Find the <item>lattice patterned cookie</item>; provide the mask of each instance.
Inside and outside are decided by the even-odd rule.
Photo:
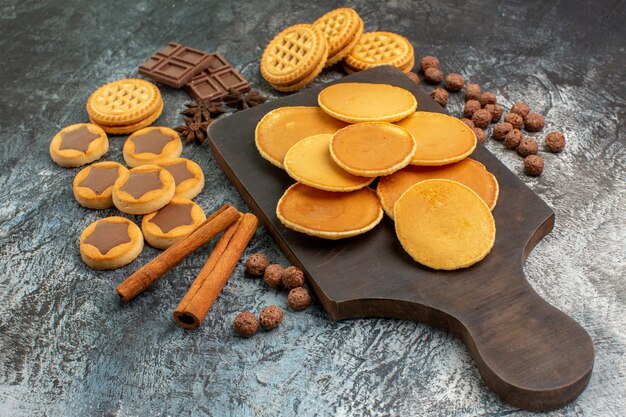
[[[262,76],[270,83],[274,85],[294,85],[308,76],[318,67],[321,60],[325,61],[327,56],[326,43],[323,33],[317,28],[312,25],[304,24],[298,24],[285,29],[270,41],[263,54],[260,66]]]
[[[89,98],[87,104],[87,111],[91,120],[100,125],[113,126],[129,126],[140,122],[156,112],[162,104],[160,92],[155,85],[147,81],[139,79],[124,79],[107,84],[97,89]]]
[[[354,36],[349,41],[346,46],[333,55],[329,55],[326,63],[326,67],[333,65],[339,62],[345,58],[354,48],[359,40],[363,33],[364,27],[363,21],[359,18],[357,30]]]
[[[402,36],[394,33],[384,32],[369,32],[362,35],[354,48],[345,58],[345,64],[353,71],[358,71],[367,69],[381,65],[391,65],[402,69],[407,67],[414,58],[414,51],[412,46],[408,40]]]
[[[359,25],[362,21],[356,11],[350,8],[339,8],[326,13],[312,24],[322,31],[328,44],[328,57],[333,56],[343,49],[347,44],[351,42],[357,32]]]

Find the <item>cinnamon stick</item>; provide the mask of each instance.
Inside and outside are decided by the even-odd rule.
[[[116,290],[118,294],[124,301],[128,301],[144,291],[148,288],[158,279],[173,268],[195,250],[202,245],[210,240],[220,232],[238,220],[242,216],[236,209],[228,204],[227,203],[207,218],[198,228],[187,237],[167,249],[127,278],[127,279],[118,286]]]
[[[176,322],[187,329],[196,329],[200,326],[235,268],[245,249],[257,229],[258,223],[257,217],[250,213],[245,213],[239,221],[228,228],[220,239],[192,285],[173,313]]]

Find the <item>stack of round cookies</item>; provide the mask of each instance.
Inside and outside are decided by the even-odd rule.
[[[317,237],[332,239],[351,237],[371,230],[382,220],[383,210],[394,220],[398,237],[404,248],[415,260],[431,268],[448,270],[467,267],[484,258],[489,252],[495,240],[495,224],[490,210],[494,208],[498,194],[498,181],[482,164],[468,157],[476,147],[475,133],[458,119],[444,114],[415,111],[418,103],[409,91],[385,84],[339,83],[323,89],[318,96],[319,107],[287,107],[272,110],[257,124],[255,141],[260,154],[274,165],[284,169],[297,183],[288,188],[277,204],[276,216],[288,228]],[[376,192],[368,186],[379,176]]]
[[[182,142],[177,132],[167,127],[147,127],[160,115],[163,105],[159,91],[153,84],[146,81],[129,79],[113,82],[97,89],[89,98],[87,109],[92,123],[82,123],[66,127],[56,134],[50,144],[50,155],[57,164],[66,167],[76,167],[96,161],[109,150],[108,133],[118,134],[133,132],[124,143],[123,158],[128,167],[113,161],[97,162],[87,166],[77,173],[73,181],[74,196],[81,206],[93,209],[104,209],[115,207],[124,213],[143,215],[141,229],[130,220],[119,216],[111,216],[95,221],[84,230],[80,238],[81,257],[88,266],[98,269],[113,269],[128,264],[137,257],[143,248],[144,240],[156,248],[165,249],[187,236],[206,219],[202,208],[192,201],[204,188],[204,175],[199,165],[189,159],[181,158]]]
[[[124,79],[109,83],[97,89],[89,98],[87,104],[87,110],[91,122],[99,126],[109,134],[119,135],[131,133],[144,127],[151,125],[160,115],[163,109],[163,102],[158,88],[153,84],[147,81],[139,79]]]
[[[364,27],[363,21],[356,11],[350,8],[339,8],[325,14],[311,24],[298,24],[285,29],[271,40],[265,49],[260,62],[261,75],[276,89],[285,92],[296,91],[312,81],[324,68],[342,61],[344,68],[349,74],[382,65],[393,65],[408,73],[414,67],[414,51],[410,42],[403,36],[388,32],[373,32],[363,33]]]

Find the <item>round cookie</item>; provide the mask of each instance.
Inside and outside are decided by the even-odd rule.
[[[413,134],[417,143],[417,149],[411,163],[412,165],[431,166],[438,166],[460,161],[472,153],[477,143],[476,135],[467,125],[457,118],[441,113],[425,112],[419,111],[396,124],[405,128]]]
[[[383,208],[389,217],[393,218],[393,208],[396,202],[407,189],[418,182],[430,179],[446,179],[458,182],[469,187],[481,197],[492,211],[495,207],[499,192],[499,186],[496,177],[488,171],[483,164],[470,158],[466,158],[458,162],[442,166],[416,166],[410,165],[390,175],[381,177],[376,190]]]
[[[360,71],[382,65],[390,65],[400,68],[406,68],[414,58],[414,52],[413,47],[409,41],[404,37],[398,34],[387,32],[370,32],[362,34],[355,46],[345,58],[345,62],[347,66],[355,71]]]
[[[122,125],[114,126],[103,124],[97,124],[104,130],[108,133],[114,135],[122,135],[131,133],[148,126],[157,120],[160,116],[162,112],[163,108],[163,103],[161,100],[159,104],[156,111],[147,116],[146,118],[138,122],[128,125]],[[93,119],[89,118],[91,122],[94,123]]]
[[[320,106],[326,113],[335,118],[350,123],[355,123],[375,121],[388,122],[393,122],[401,120],[415,112],[417,102],[413,94],[406,90],[401,88],[385,84],[357,83],[338,83],[325,88],[318,94],[318,102]]]
[[[277,217],[287,228],[316,237],[334,240],[358,235],[367,232],[376,226],[382,218],[383,212],[378,198],[373,190],[367,187],[351,192],[338,193],[315,189],[300,183],[296,183],[287,189],[277,204],[276,213]]]
[[[353,191],[364,187],[370,184],[374,178],[355,176],[342,169],[331,157],[329,148],[332,134],[319,134],[304,139],[295,144],[287,153],[284,160],[285,169],[289,175],[297,181],[311,187],[328,191],[343,192]]]
[[[173,198],[167,205],[155,212],[143,216],[141,228],[146,241],[152,246],[159,249],[166,249],[191,234],[206,218],[206,217],[201,207],[189,199],[185,198]]]
[[[81,123],[65,127],[54,136],[50,144],[49,151],[54,162],[63,167],[77,167],[94,161],[100,158],[108,151],[109,145],[106,133],[103,129],[96,125],[88,123]]]
[[[345,47],[333,55],[329,55],[326,63],[326,67],[336,64],[342,60],[353,50],[360,38],[363,33],[364,28],[364,24],[361,18],[359,16],[358,26],[357,30],[355,34]]]
[[[394,206],[394,216],[396,233],[403,247],[412,258],[421,264],[434,269],[451,270],[469,267],[484,258],[490,251],[495,241],[496,229],[494,219],[491,212],[483,200],[471,189],[457,182],[441,179],[432,179],[419,182],[403,193]]]
[[[112,198],[112,191],[114,183],[123,173],[127,173],[128,169],[119,163],[111,161],[104,161],[89,165],[77,173],[73,181],[73,190],[75,198],[81,206],[94,209],[105,209],[114,206]]]
[[[324,35],[328,45],[328,57],[336,59],[336,63],[344,57],[350,50],[345,51],[345,54],[337,59],[337,55],[341,54],[347,46],[351,44],[358,35],[359,38],[362,33],[363,24],[362,20],[355,10],[348,8],[338,8],[327,13],[322,16],[313,23]]]
[[[257,125],[255,131],[255,144],[262,157],[280,168],[284,168],[283,161],[288,151],[294,144],[307,137],[319,134],[331,134],[348,125],[328,115],[320,107],[295,106],[293,107],[284,107],[275,109],[266,114]]]
[[[314,71],[319,65],[320,61],[326,61],[327,55],[326,41],[323,33],[313,25],[305,24],[299,24],[287,28],[274,37],[266,47],[261,58],[260,69],[262,76],[271,84],[280,86],[293,85],[304,79]]]
[[[198,195],[203,189],[205,182],[203,171],[197,163],[185,158],[176,158],[169,161],[158,164],[161,167],[165,169],[173,176],[176,187],[175,190],[174,197],[179,197],[192,199]]]
[[[167,127],[148,127],[139,130],[130,135],[126,141],[123,148],[123,156],[125,161],[128,166],[133,167],[146,164],[158,164],[179,157],[182,151],[182,143],[177,132]]]
[[[156,165],[144,165],[134,168],[126,173],[122,173],[113,186],[113,201],[116,207],[121,211],[130,214],[144,214],[153,212],[160,209],[170,202],[174,195],[175,189],[175,184],[174,179],[168,171]]]
[[[294,82],[286,84],[271,84],[273,88],[279,91],[284,92],[291,92],[296,91],[308,84],[320,74],[325,66],[326,62],[326,58],[319,60],[317,66],[310,72],[305,75],[304,78]],[[324,57],[327,52],[327,46],[324,41],[323,47],[323,51]]]
[[[330,154],[333,160],[344,170],[354,175],[373,177],[390,174],[408,165],[416,151],[416,142],[411,132],[394,124],[382,122],[368,122],[351,125],[340,130],[333,135],[330,142]]]
[[[103,85],[92,93],[87,102],[87,112],[91,120],[99,125],[116,126],[128,126],[142,121],[156,112],[162,102],[160,93],[156,85],[141,79],[123,79]]]
[[[131,221],[125,218],[116,216],[101,219],[92,223],[82,232],[79,242],[80,252],[82,260],[91,268],[100,270],[111,269],[115,269],[128,264],[134,260],[142,251],[144,244],[143,236],[138,226]]]

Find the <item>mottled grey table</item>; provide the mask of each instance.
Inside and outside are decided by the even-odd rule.
[[[113,291],[125,276],[158,253],[148,246],[135,263],[113,272],[90,271],[80,260],[77,241],[81,230],[93,220],[116,212],[83,210],[72,198],[71,181],[77,170],[60,168],[49,159],[48,145],[55,132],[69,124],[87,121],[84,105],[90,92],[105,82],[136,75],[136,68],[149,54],[172,40],[224,54],[264,95],[279,96],[259,77],[258,60],[266,42],[284,26],[312,20],[343,2],[267,1],[263,2],[125,1],[3,1],[0,5],[0,188],[0,416],[143,415],[241,415],[245,416],[334,415],[527,415],[501,401],[485,387],[463,344],[447,333],[420,324],[386,319],[366,319],[332,323],[317,305],[299,313],[287,311],[284,325],[245,341],[232,335],[231,321],[239,310],[256,311],[271,303],[286,307],[286,297],[245,276],[240,264],[200,330],[187,332],[173,323],[171,313],[211,250],[204,247],[133,302],[122,305]],[[505,107],[523,99],[548,119],[544,132],[561,129],[569,142],[563,154],[545,154],[546,172],[536,180],[522,175],[522,159],[492,140],[486,145],[556,211],[556,227],[529,256],[525,273],[540,295],[582,324],[595,341],[595,368],[587,390],[573,403],[547,415],[618,416],[626,415],[626,167],[626,141],[624,135],[625,5],[623,1],[573,2],[520,1],[500,2],[473,1],[433,2],[361,1],[348,3],[361,13],[367,30],[395,30],[411,39],[418,57],[432,53],[441,59],[444,72],[457,71],[495,93]],[[228,200],[243,210],[245,205],[205,147],[187,146],[182,154],[202,164],[208,183],[197,201],[209,212]],[[182,121],[178,113],[189,98],[184,92],[162,87],[165,109],[157,124],[175,126]],[[263,251],[275,261],[287,262],[262,228],[246,252]],[[122,137],[113,137],[107,158],[121,161]],[[460,115],[462,96],[452,94],[448,110]],[[315,82],[333,79],[341,74],[331,69]]]

